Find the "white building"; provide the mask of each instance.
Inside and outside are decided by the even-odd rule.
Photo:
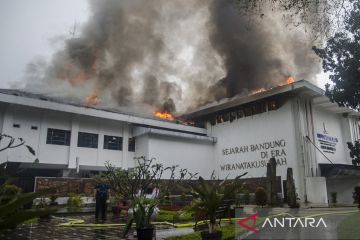
[[[199,109],[184,116],[202,127],[187,126],[174,122],[161,120],[151,117],[142,117],[111,110],[93,108],[82,105],[71,104],[43,96],[12,90],[0,90],[0,132],[22,138],[36,151],[40,164],[33,164],[33,157],[23,147],[0,152],[0,163],[8,162],[9,168],[17,168],[33,169],[24,179],[29,182],[35,176],[72,176],[76,174],[89,177],[95,171],[103,171],[106,160],[119,167],[128,168],[134,166],[133,156],[144,156],[148,158],[156,158],[157,162],[170,166],[175,164],[209,178],[213,170],[221,178],[231,178],[246,171],[247,178],[256,179],[266,176],[266,164],[270,157],[275,157],[278,163],[277,172],[279,179],[279,185],[282,190],[288,166],[293,169],[297,192],[301,202],[307,201],[314,204],[327,204],[331,192],[338,192],[338,203],[352,203],[352,192],[355,185],[360,184],[360,170],[352,165],[346,142],[360,139],[359,126],[359,113],[330,102],[322,90],[306,81],[299,81],[294,83],[278,87],[246,97],[239,97]]]

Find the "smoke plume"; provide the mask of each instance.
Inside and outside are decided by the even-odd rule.
[[[287,77],[292,76],[296,79],[312,80],[320,70],[320,65],[311,49],[310,37],[300,28],[286,28],[280,16],[275,11],[268,11],[265,6],[263,16],[252,20],[240,13],[234,0],[213,0],[209,1],[187,0],[151,0],[106,0],[100,1],[90,0],[91,14],[88,21],[74,37],[68,36],[63,49],[55,54],[52,61],[45,67],[39,63],[30,64],[31,76],[27,82],[26,88],[67,97],[76,97],[82,99],[89,95],[97,96],[101,105],[121,106],[144,105],[156,110],[180,113],[206,103],[261,88],[268,88],[282,83]]]

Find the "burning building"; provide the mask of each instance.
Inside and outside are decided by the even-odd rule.
[[[9,170],[24,169],[22,178],[26,179],[28,190],[33,190],[35,177],[89,177],[103,170],[106,160],[117,167],[128,168],[135,167],[133,157],[140,156],[155,158],[157,162],[168,166],[176,164],[206,178],[214,171],[221,178],[232,178],[247,171],[247,181],[255,183],[266,176],[266,164],[271,157],[275,157],[277,164],[278,193],[285,197],[286,168],[293,168],[297,193],[302,203],[306,201],[312,204],[327,204],[330,192],[338,192],[338,203],[352,203],[352,189],[359,181],[360,171],[352,166],[346,142],[360,139],[359,113],[331,102],[324,94],[323,90],[304,80],[293,82],[289,80],[289,84],[255,92],[251,95],[234,97],[227,100],[210,104],[182,115],[179,121],[169,113],[155,113],[155,116],[143,116],[94,106],[90,104],[78,104],[59,99],[13,90],[0,90],[0,127],[1,133],[23,138],[36,151],[39,163],[35,164],[25,149],[18,148],[0,152],[0,163],[6,162]],[[193,122],[193,126],[188,126],[185,122]],[[88,100],[98,101],[95,96]]]

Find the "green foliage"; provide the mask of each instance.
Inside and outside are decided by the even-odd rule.
[[[8,184],[4,184],[0,189],[0,204],[2,204],[2,205],[7,203],[13,199],[19,194],[21,193],[21,189],[14,185]]]
[[[357,203],[358,203],[358,207],[360,210],[360,186],[356,186],[354,189],[353,196],[354,202]]]
[[[200,177],[199,176],[198,184],[192,186],[192,192],[194,199],[190,208],[191,211],[202,213],[205,213],[209,220],[209,233],[216,232],[219,226],[216,222],[217,214],[218,209],[223,205],[225,201],[233,198],[234,192],[241,187],[238,180],[248,173],[245,173],[235,178],[233,181],[222,180],[224,181],[207,181]]]
[[[359,222],[360,224],[360,213],[356,213],[350,215],[345,219],[338,224],[337,229],[337,234],[338,232],[337,239],[359,239],[360,233]]]
[[[336,204],[337,202],[337,192],[331,192],[331,203]]]
[[[344,17],[345,29],[342,31],[338,32],[328,40],[324,49],[320,49],[315,47],[313,48],[315,52],[323,61],[323,68],[325,72],[330,72],[330,80],[335,84],[332,86],[326,84],[326,95],[329,96],[332,101],[337,103],[341,106],[345,106],[360,110],[360,29],[360,2],[356,0],[350,0],[353,9]]]
[[[248,189],[244,190],[244,194],[243,199],[245,205],[246,205],[250,204],[250,194],[248,190],[246,190]]]
[[[193,220],[193,217],[191,212],[185,211],[174,211],[164,210],[160,210],[158,215],[157,215],[155,220],[160,222],[164,221],[171,222],[189,222]]]
[[[6,175],[6,163],[3,164],[0,164],[0,178],[4,179],[6,180],[4,184],[0,185],[0,230],[4,229],[13,228],[22,223],[28,220],[36,218],[41,216],[45,216],[56,211],[58,208],[48,208],[26,209],[23,207],[26,205],[33,202],[34,199],[45,196],[48,194],[53,193],[56,189],[47,189],[34,193],[21,193],[21,189],[9,183],[13,180]],[[0,148],[0,152],[7,149],[11,149],[19,147],[24,145],[25,141],[21,138],[15,138],[11,136],[4,134],[0,134],[0,141],[3,147]],[[32,155],[35,155],[35,152],[30,146],[26,145],[25,146]]]
[[[350,156],[352,159],[352,164],[355,166],[360,166],[360,141],[355,141],[355,143],[347,142],[348,147],[350,151]]]
[[[82,195],[78,194],[71,194],[73,193],[69,194],[69,198],[67,202],[67,204],[70,210],[77,210],[82,207],[83,204]]]
[[[125,237],[131,228],[132,225],[135,221],[136,229],[139,229],[152,228],[151,219],[151,218],[158,203],[158,200],[154,199],[148,199],[144,197],[137,197],[132,199],[133,208],[133,212],[132,217],[128,218],[128,222],[127,222],[123,236]]]
[[[51,195],[49,196],[51,197],[49,197],[52,204],[56,203],[57,195],[53,194]]]
[[[290,27],[306,26],[306,31],[311,31],[311,34],[315,37],[327,36],[333,32],[343,28],[343,20],[348,13],[350,7],[348,3],[352,0],[328,0],[324,1],[314,0],[237,0],[237,7],[241,15],[245,15],[251,20],[256,18],[257,21],[265,21],[269,15],[274,15],[281,16],[282,20]]]
[[[124,237],[131,228],[132,224],[135,222],[137,230],[138,229],[151,227],[151,217],[156,207],[159,203],[168,199],[170,186],[175,186],[182,181],[191,179],[197,174],[191,174],[185,169],[178,170],[178,166],[165,167],[161,164],[155,164],[153,163],[155,159],[147,159],[144,157],[135,158],[137,163],[135,168],[128,170],[117,168],[106,162],[107,174],[102,175],[102,179],[108,183],[114,191],[117,194],[129,200],[130,206],[128,206],[134,210],[132,217],[128,218],[127,226],[124,232]],[[149,188],[153,188],[158,190],[158,194],[152,199],[146,199],[146,193]],[[162,179],[163,174],[166,174],[167,178],[165,182]]]
[[[36,218],[36,217],[48,215],[53,212],[57,210],[56,208],[29,209],[24,209],[25,205],[31,202],[36,198],[43,196],[54,191],[53,189],[48,189],[34,193],[18,193],[10,200],[3,204],[0,204],[0,230],[3,229],[14,228],[19,224],[30,219]],[[0,187],[0,192],[4,192],[5,184]]]
[[[255,202],[258,206],[262,206],[266,205],[267,199],[267,195],[265,189],[262,187],[258,187],[255,192]]]

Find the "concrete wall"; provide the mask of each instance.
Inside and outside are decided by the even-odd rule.
[[[314,108],[314,119],[315,131],[316,145],[321,149],[320,140],[316,135],[319,134],[325,135],[337,139],[337,141],[334,148],[337,150],[332,153],[329,153],[323,150],[322,151],[333,163],[344,164],[351,164],[349,156],[349,151],[347,147],[346,142],[350,140],[349,124],[345,122],[348,120],[341,115],[319,108]],[[331,163],[318,151],[316,151],[316,156],[318,163]]]
[[[308,198],[307,199],[310,204],[312,204],[327,205],[328,201],[328,193],[327,189],[326,178],[324,177],[306,177],[306,186],[307,192],[312,194],[308,194]]]
[[[184,168],[188,169],[191,173],[197,173],[207,179],[211,176],[212,171],[215,170],[214,158],[213,151],[213,143],[208,141],[199,140],[195,140],[183,138],[181,140],[172,136],[164,136],[152,134],[147,137],[148,145],[141,143],[141,146],[148,147],[148,158],[156,158],[156,162],[168,166],[179,165],[179,168]],[[144,152],[137,150],[136,154],[139,156]],[[145,142],[145,140],[140,140]],[[140,145],[137,146],[140,148]]]
[[[214,147],[214,154],[216,165],[216,170],[221,178],[227,177],[231,178],[248,171],[247,178],[256,177],[266,177],[266,163],[273,155],[280,163],[277,167],[277,174],[282,180],[286,180],[286,169],[291,166],[294,170],[295,185],[298,187],[299,180],[297,170],[297,166],[296,145],[294,133],[294,123],[291,108],[291,102],[289,101],[277,110],[254,115],[238,119],[231,122],[225,122],[212,126],[208,125],[210,134],[218,139]],[[283,146],[277,146],[266,149],[259,149],[255,147],[263,143],[269,143],[273,144],[274,141],[281,142]],[[239,153],[230,153],[234,148],[236,152],[236,147],[243,150]],[[257,164],[251,165],[253,161]],[[230,166],[229,170],[226,166]]]
[[[328,198],[330,202],[331,200],[331,192],[336,192],[337,194],[337,199],[338,203],[347,204],[353,204],[353,195],[354,187],[356,186],[360,186],[360,179],[354,178],[332,178],[326,180],[328,193]]]
[[[128,142],[129,132],[126,133],[126,139],[123,139],[123,151],[103,149],[104,139],[104,135],[117,136],[121,137],[124,136],[124,124],[120,122],[115,121],[69,114],[61,112],[31,108],[27,108],[16,105],[7,108],[3,108],[1,113],[2,133],[8,134],[14,137],[21,137],[35,150],[40,163],[51,164],[60,164],[72,168],[76,168],[76,161],[86,169],[86,166],[99,166],[103,167],[107,160],[112,164],[118,166],[122,166],[124,155],[128,158],[132,158],[134,154],[124,154],[123,152],[128,150]],[[47,132],[48,128],[67,130],[71,130],[71,145],[69,146],[46,144]],[[0,161],[23,162],[33,162],[35,158],[23,147],[12,149],[0,153]],[[77,137],[79,131],[98,134],[98,149],[77,147]],[[13,127],[13,124],[20,124],[19,128]],[[32,125],[38,129],[31,129]]]

